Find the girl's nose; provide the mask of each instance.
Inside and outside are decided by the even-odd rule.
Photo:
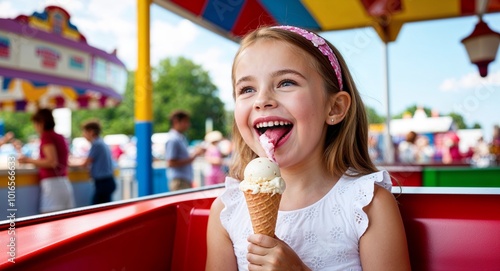
[[[273,96],[271,91],[270,91],[264,90],[266,91],[262,91],[258,94],[257,98],[254,103],[254,108],[259,109],[269,108],[273,108],[277,106],[277,102]]]

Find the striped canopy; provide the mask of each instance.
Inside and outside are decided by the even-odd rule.
[[[261,25],[289,24],[320,32],[365,27],[373,27],[384,42],[395,41],[403,23],[467,16],[481,13],[500,12],[500,0],[361,0],[189,0],[152,0],[157,4],[230,39],[237,40],[245,34]]]

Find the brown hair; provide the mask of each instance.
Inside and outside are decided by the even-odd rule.
[[[43,125],[43,130],[45,131],[49,131],[54,129],[55,125],[55,121],[53,117],[52,112],[50,109],[42,108],[37,111],[31,118],[32,122],[38,123]]]
[[[85,122],[84,122],[81,127],[84,130],[88,131],[92,131],[94,134],[94,135],[98,136],[101,134],[102,128],[100,123],[96,120],[89,120]]]
[[[405,139],[406,141],[411,143],[415,143],[417,136],[417,134],[413,131],[409,131],[411,132],[408,132]]]
[[[329,42],[325,40],[337,57],[341,67],[344,85],[342,90],[339,90],[338,80],[328,59],[310,41],[296,33],[283,29],[263,27],[248,34],[244,37],[233,61],[232,74],[233,89],[235,84],[234,72],[241,52],[258,41],[263,39],[281,41],[290,44],[293,48],[301,51],[305,57],[311,58],[312,67],[323,77],[327,95],[332,95],[341,91],[346,91],[351,97],[351,104],[345,117],[340,123],[328,127],[324,144],[324,165],[331,174],[342,175],[350,168],[354,169],[353,175],[364,175],[378,171],[369,156],[367,144],[368,138],[368,123],[365,108],[345,61],[335,47]],[[229,172],[229,176],[242,180],[245,166],[257,156],[245,143],[234,121],[232,131],[236,155]],[[236,93],[233,91],[233,99]]]
[[[181,110],[175,110],[170,114],[169,119],[171,127],[172,126],[174,122],[184,120],[186,119],[190,119],[190,115],[187,111]]]

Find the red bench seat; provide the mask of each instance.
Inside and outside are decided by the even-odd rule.
[[[223,189],[200,189],[193,192],[160,196],[124,203],[107,205],[99,208],[89,208],[47,216],[42,216],[17,222],[15,231],[16,243],[16,263],[11,263],[5,258],[0,258],[0,270],[7,270],[149,270],[168,270],[191,271],[204,270],[206,255],[206,228],[211,202]],[[500,189],[453,189],[451,195],[442,188],[404,187],[405,193],[398,196],[407,235],[412,266],[413,270],[500,270]],[[9,240],[8,229],[9,224],[5,222],[0,225],[0,240]]]

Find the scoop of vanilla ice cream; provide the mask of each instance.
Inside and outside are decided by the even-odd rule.
[[[277,194],[276,193],[282,194],[284,191],[286,186],[284,181],[281,177],[280,170],[277,164],[268,158],[259,157],[252,160],[246,167],[244,171],[244,180],[240,183],[239,187],[241,191],[252,191],[252,194],[263,193]]]

